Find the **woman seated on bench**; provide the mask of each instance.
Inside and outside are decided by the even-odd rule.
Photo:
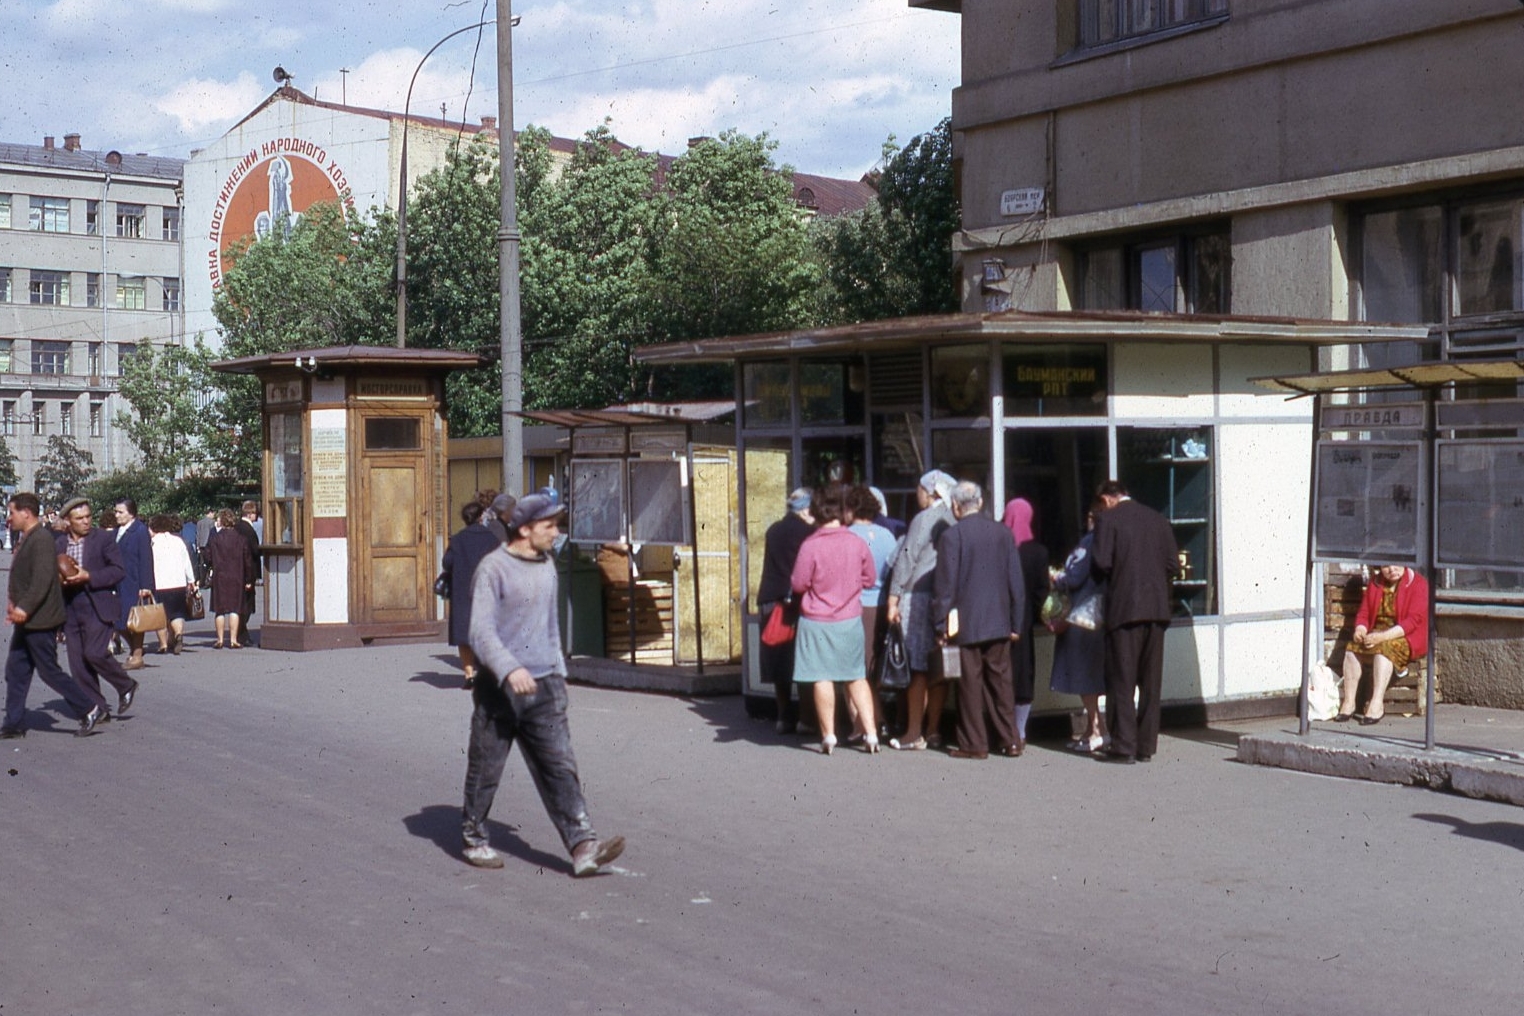
[[[1426,654],[1429,599],[1428,583],[1421,575],[1401,565],[1383,565],[1374,569],[1363,595],[1350,645],[1344,658],[1342,704],[1334,721],[1346,722],[1353,717],[1363,725],[1374,725],[1383,717],[1385,692],[1394,674],[1406,667],[1412,658]],[[1362,661],[1367,658],[1371,659],[1372,693],[1364,715],[1354,715],[1356,697],[1362,674]]]

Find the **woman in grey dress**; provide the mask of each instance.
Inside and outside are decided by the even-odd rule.
[[[930,608],[938,537],[955,522],[948,501],[956,481],[946,473],[936,469],[921,476],[916,493],[921,510],[911,522],[891,575],[885,616],[889,624],[901,624],[912,678],[905,695],[908,710],[906,730],[900,738],[891,739],[890,746],[897,750],[922,750],[940,741],[938,730],[946,697],[947,681],[931,676],[931,655],[937,649]]]
[[[1106,730],[1099,708],[1100,697],[1104,692],[1104,635],[1102,631],[1084,629],[1060,620],[1049,624],[1056,635],[1050,685],[1054,692],[1079,695],[1084,705],[1085,721],[1084,734],[1068,743],[1070,749],[1080,752],[1101,751],[1107,743]],[[1053,588],[1069,595],[1071,605],[1081,604],[1091,597],[1104,595],[1104,581],[1092,572],[1091,546],[1094,536],[1095,507],[1087,515],[1087,531],[1065,561],[1063,569],[1053,571]]]

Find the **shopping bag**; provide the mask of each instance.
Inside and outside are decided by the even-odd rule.
[[[1081,602],[1072,606],[1066,618],[1069,624],[1075,627],[1093,631],[1098,630],[1104,625],[1104,593],[1097,592]]]
[[[901,626],[896,623],[888,625],[877,656],[877,684],[882,689],[896,690],[908,687],[910,683],[910,669]]]
[[[1040,620],[1045,624],[1051,625],[1064,620],[1067,616],[1071,607],[1070,598],[1066,592],[1054,588],[1047,595],[1041,607]]]
[[[130,609],[127,624],[127,631],[140,634],[162,630],[167,627],[167,618],[164,606],[150,595],[146,594],[140,603]]]
[[[793,640],[795,633],[795,622],[788,617],[785,603],[775,603],[760,635],[763,644],[773,648],[784,645]]]
[[[187,586],[187,618],[191,620],[199,620],[204,619],[206,613],[204,597],[200,589],[193,586]]]
[[[1339,712],[1340,698],[1338,687],[1339,677],[1327,664],[1318,664],[1311,668],[1308,689],[1308,720],[1321,721],[1331,720]]]

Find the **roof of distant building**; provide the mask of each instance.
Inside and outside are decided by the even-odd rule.
[[[157,178],[169,181],[181,181],[185,163],[184,159],[53,146],[0,143],[0,165],[20,166],[35,169],[93,173],[104,173],[109,169],[114,175]],[[114,155],[120,160],[118,165],[112,165],[108,158]],[[78,136],[68,135],[76,140]]]

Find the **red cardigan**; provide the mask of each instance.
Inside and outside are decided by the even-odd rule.
[[[1396,624],[1402,627],[1414,657],[1424,656],[1427,652],[1429,589],[1427,581],[1412,569],[1406,568],[1398,582],[1395,603]],[[1385,586],[1374,578],[1367,583],[1356,619],[1356,625],[1371,630],[1380,605]]]

